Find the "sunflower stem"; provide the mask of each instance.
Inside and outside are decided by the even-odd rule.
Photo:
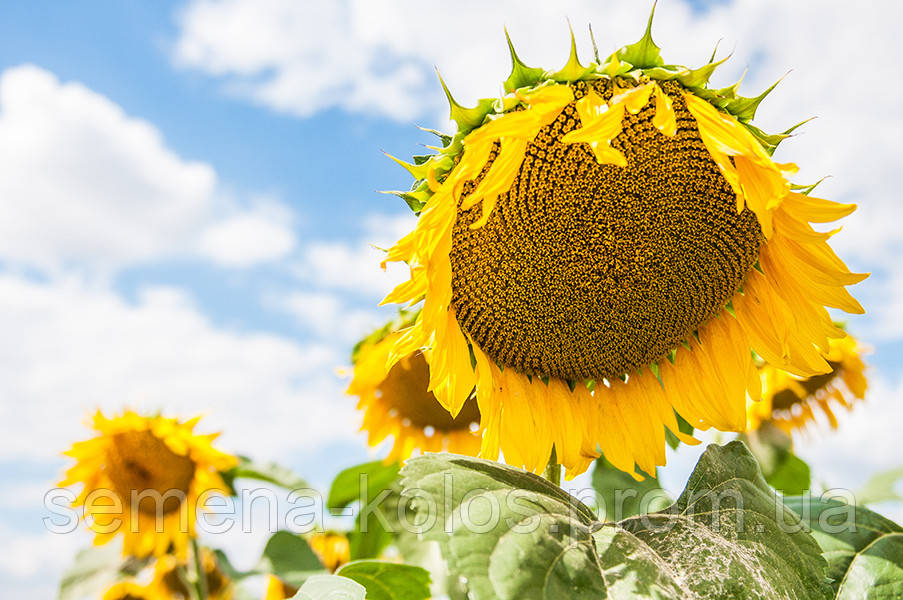
[[[200,546],[196,538],[191,537],[191,545],[193,557],[194,575],[194,585],[198,600],[207,600],[208,597],[207,582],[202,562],[201,551]]]
[[[548,463],[543,475],[545,479],[560,487],[561,483],[562,467],[557,461],[557,455],[555,447],[553,445]]]

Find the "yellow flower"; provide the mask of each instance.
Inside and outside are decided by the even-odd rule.
[[[110,586],[103,595],[102,600],[159,600],[152,586],[144,586],[132,581],[120,581]]]
[[[736,86],[715,91],[704,86],[718,62],[695,70],[664,64],[648,30],[641,41],[618,51],[602,64],[580,65],[572,39],[571,58],[562,70],[552,73],[526,67],[512,50],[513,69],[502,98],[466,110],[449,97],[458,130],[432,158],[404,165],[418,180],[411,192],[397,192],[420,214],[415,228],[388,250],[385,261],[405,261],[411,275],[384,302],[424,303],[419,318],[397,341],[389,359],[390,366],[421,350],[430,357],[429,390],[452,415],[458,415],[475,390],[483,431],[481,455],[539,472],[554,448],[569,477],[584,471],[600,453],[621,470],[652,472],[665,462],[665,428],[690,444],[697,440],[678,432],[678,414],[696,428],[741,431],[746,427],[746,396],[757,399],[761,391],[752,352],[777,368],[804,378],[829,372],[829,340],[845,335],[831,321],[826,306],[860,314],[864,309],[844,288],[867,277],[851,273],[826,243],[832,233],[819,233],[809,224],[836,221],[856,208],[812,197],[786,179],[796,165],[773,162],[770,154],[787,134],[767,135],[749,123],[763,95],[747,99],[736,95]]]
[[[330,572],[334,572],[340,567],[350,561],[350,547],[348,538],[344,535],[332,532],[324,532],[311,535],[307,540],[311,548],[323,564]]]
[[[186,572],[192,568],[172,555],[166,555],[157,559],[154,571],[154,579],[151,585],[156,592],[156,598],[167,600],[191,600],[192,593],[179,571]],[[201,554],[208,600],[230,600],[233,596],[233,586],[231,581],[219,568],[214,554],[208,548],[203,548]]]
[[[838,422],[831,405],[836,404],[850,410],[855,401],[864,399],[868,384],[865,374],[865,365],[861,357],[863,350],[851,335],[838,339],[831,339],[828,353],[825,357],[830,367],[829,372],[806,378],[798,377],[766,364],[760,367],[763,384],[763,393],[761,402],[750,403],[748,413],[750,429],[757,429],[765,422],[772,423],[789,434],[803,429],[816,418],[816,410],[820,410],[828,420],[832,428],[837,428]]]
[[[287,600],[297,595],[298,589],[285,583],[275,576],[271,575],[269,577],[264,600]]]
[[[171,553],[185,560],[188,539],[195,536],[196,510],[202,509],[209,493],[227,491],[219,473],[236,465],[236,458],[215,449],[211,443],[219,434],[198,435],[192,432],[200,417],[183,423],[174,419],[157,416],[145,418],[129,410],[119,417],[108,418],[98,411],[93,420],[93,427],[99,434],[94,438],[74,444],[66,454],[78,462],[67,471],[62,487],[82,483],[84,487],[74,502],[74,506],[84,506],[85,518],[91,518],[90,527],[96,534],[95,544],[104,544],[122,532],[124,554],[141,557]]]
[[[446,451],[462,454],[476,455],[480,448],[480,437],[476,430],[479,425],[480,415],[475,398],[468,399],[454,419],[429,390],[429,365],[425,354],[419,350],[412,351],[388,367],[387,361],[392,350],[402,333],[389,327],[360,342],[354,353],[354,375],[347,392],[359,398],[358,408],[364,412],[362,429],[368,432],[369,444],[376,446],[389,436],[393,436],[393,447],[386,460],[393,461],[406,459],[417,449],[426,452]]]

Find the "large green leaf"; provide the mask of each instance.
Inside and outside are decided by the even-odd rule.
[[[637,481],[631,476],[613,465],[604,456],[595,460],[592,476],[592,484],[597,496],[599,513],[609,520],[617,520],[643,513],[661,510],[671,504],[671,500],[662,488],[656,478],[647,476],[641,481]]]
[[[350,579],[336,575],[323,574],[311,576],[300,588],[298,592],[293,598],[299,600],[364,600],[366,596],[366,589],[358,583]]]
[[[368,600],[427,600],[430,596],[430,574],[424,569],[416,566],[380,561],[367,560],[352,562],[342,566],[335,574],[351,579],[360,584],[366,589],[366,596]]]
[[[828,572],[838,599],[850,600],[903,598],[903,527],[867,509],[833,499],[821,499],[808,496],[785,498],[786,505],[798,513],[811,529],[813,537],[818,541],[829,564]]]
[[[472,597],[478,600],[500,599],[599,598],[625,599],[644,598],[723,599],[744,598],[817,600],[832,595],[824,575],[826,565],[819,548],[792,511],[783,507],[762,477],[755,460],[742,443],[733,442],[723,447],[710,446],[701,458],[681,497],[665,511],[633,517],[616,523],[600,522],[589,508],[544,479],[494,462],[446,454],[430,455],[409,460],[402,472],[404,490],[420,518],[422,536],[439,542],[452,574],[465,578]]]
[[[301,490],[310,489],[312,494],[313,491],[309,484],[291,470],[274,462],[259,463],[246,456],[238,456],[239,463],[231,469],[222,473],[223,479],[234,494],[234,481],[240,478],[267,482],[289,490]]]

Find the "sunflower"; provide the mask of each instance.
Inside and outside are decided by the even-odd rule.
[[[788,434],[801,430],[816,419],[816,410],[824,414],[832,428],[837,428],[838,422],[831,405],[836,404],[850,410],[855,401],[864,399],[868,384],[865,374],[865,365],[862,359],[863,349],[851,335],[843,338],[830,340],[829,351],[825,357],[830,367],[829,372],[806,378],[798,377],[766,364],[760,367],[763,384],[763,393],[761,402],[750,403],[748,414],[750,429],[757,429],[765,423],[770,422]]]
[[[189,600],[193,597],[192,593],[182,575],[188,568],[184,562],[179,560],[174,555],[166,555],[157,559],[154,571],[154,579],[151,585],[157,592],[157,598],[172,600]],[[203,568],[208,600],[230,600],[233,596],[233,588],[231,580],[221,570],[212,551],[204,547],[201,551],[201,563]]]
[[[430,452],[445,450],[461,454],[476,455],[480,448],[480,438],[477,432],[480,416],[476,400],[468,398],[454,419],[428,389],[430,377],[427,354],[417,348],[387,367],[387,360],[402,334],[397,330],[410,324],[417,316],[403,315],[398,319],[358,343],[353,354],[354,370],[353,379],[346,393],[359,397],[358,408],[364,412],[362,430],[367,430],[370,445],[376,446],[389,436],[393,436],[393,446],[386,460],[393,461],[406,459],[417,449]]]
[[[99,434],[94,438],[76,443],[65,454],[78,461],[67,472],[61,487],[83,482],[84,488],[74,502],[74,506],[84,506],[85,518],[91,517],[90,528],[96,532],[95,544],[104,544],[121,532],[124,538],[123,554],[141,557],[173,553],[181,560],[185,560],[188,539],[195,536],[196,509],[203,508],[204,496],[211,492],[227,492],[219,472],[236,465],[236,458],[215,449],[211,443],[219,434],[198,435],[192,432],[200,417],[184,422],[159,416],[144,417],[129,410],[119,417],[108,418],[98,411],[93,420],[93,427]]]
[[[324,567],[331,572],[335,571],[350,560],[350,546],[348,538],[342,534],[334,532],[324,532],[311,535],[307,540],[311,548],[320,560]]]
[[[286,600],[294,597],[298,592],[298,588],[289,585],[273,575],[270,575],[268,579],[264,600]]]
[[[103,595],[102,600],[159,600],[153,587],[141,585],[133,581],[120,581],[110,586]]]
[[[665,428],[689,444],[697,440],[678,431],[678,415],[695,428],[740,431],[746,427],[746,397],[759,398],[760,388],[753,353],[776,368],[804,378],[829,372],[829,339],[843,337],[825,307],[861,314],[863,308],[844,288],[867,277],[851,273],[826,242],[833,233],[819,233],[809,224],[836,221],[856,208],[817,198],[787,180],[797,166],[772,160],[772,152],[790,131],[770,136],[749,123],[766,92],[752,99],[736,95],[737,86],[711,90],[706,83],[721,60],[695,69],[665,64],[650,35],[652,18],[641,40],[587,66],[580,64],[572,36],[570,59],[559,72],[526,67],[509,43],[513,66],[503,97],[463,109],[447,92],[458,129],[433,155],[402,164],[417,180],[410,192],[398,192],[419,215],[416,227],[388,250],[384,261],[406,261],[411,273],[383,302],[424,304],[418,319],[397,338],[389,360],[390,366],[419,351],[429,354],[429,390],[452,415],[458,416],[475,390],[483,431],[481,455],[539,472],[554,450],[570,476],[583,472],[600,453],[621,470],[652,472],[665,462]]]

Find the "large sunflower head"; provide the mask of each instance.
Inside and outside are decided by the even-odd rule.
[[[184,574],[189,568],[184,561],[180,561],[174,555],[166,555],[157,559],[154,571],[154,579],[151,585],[155,590],[158,598],[165,600],[189,600],[193,599],[193,593],[184,578]],[[231,600],[234,594],[232,582],[226,574],[220,569],[213,552],[204,547],[201,551],[201,564],[203,568],[208,600]]]
[[[171,553],[184,560],[189,539],[195,535],[195,517],[209,493],[227,490],[219,472],[230,468],[238,462],[234,457],[216,450],[211,444],[218,434],[196,434],[193,430],[199,418],[184,422],[159,416],[145,417],[129,410],[119,417],[107,418],[99,410],[92,421],[97,437],[76,443],[65,454],[78,461],[67,472],[61,486],[83,483],[83,489],[74,502],[74,506],[84,506],[85,517],[96,534],[95,543],[103,544],[122,532],[124,554],[141,557]]]
[[[797,167],[772,160],[776,145],[790,133],[768,135],[749,123],[765,94],[752,98],[737,96],[736,87],[709,89],[706,82],[720,61],[694,69],[664,63],[648,29],[641,40],[614,53],[607,60],[581,65],[572,39],[570,59],[560,71],[526,67],[511,47],[513,67],[502,98],[465,109],[449,97],[458,130],[434,156],[403,164],[417,179],[410,192],[399,192],[420,216],[415,228],[388,251],[386,260],[407,262],[411,277],[388,296],[386,302],[424,302],[419,318],[394,344],[390,365],[419,350],[430,355],[429,391],[455,416],[475,391],[484,430],[481,453],[537,472],[544,467],[553,447],[570,476],[583,471],[600,452],[623,471],[653,473],[665,460],[665,428],[692,444],[678,429],[677,414],[695,427],[737,431],[746,426],[746,397],[761,394],[752,352],[776,368],[805,378],[828,372],[829,339],[843,337],[825,307],[863,312],[844,287],[866,277],[851,273],[826,243],[832,233],[819,233],[809,224],[838,220],[855,208],[812,197],[786,179]]]
[[[416,313],[401,316],[359,343],[353,354],[354,369],[352,382],[346,392],[359,398],[358,408],[363,411],[362,430],[367,431],[370,445],[377,445],[389,436],[393,437],[393,446],[387,460],[402,460],[409,457],[415,450],[434,452],[444,450],[462,454],[477,455],[480,447],[479,427],[480,415],[476,400],[472,398],[466,401],[456,416],[452,417],[429,390],[430,371],[427,351],[416,349],[389,365],[388,360],[399,339],[416,318]]]
[[[854,337],[849,336],[830,340],[829,351],[825,357],[831,369],[827,372],[809,377],[799,377],[764,363],[760,368],[763,384],[763,394],[760,402],[750,403],[748,415],[750,429],[757,429],[765,423],[771,423],[789,434],[802,430],[816,419],[816,413],[821,411],[833,429],[839,425],[831,404],[851,409],[855,401],[864,399],[868,384],[865,372],[865,365],[862,359],[863,349]]]

